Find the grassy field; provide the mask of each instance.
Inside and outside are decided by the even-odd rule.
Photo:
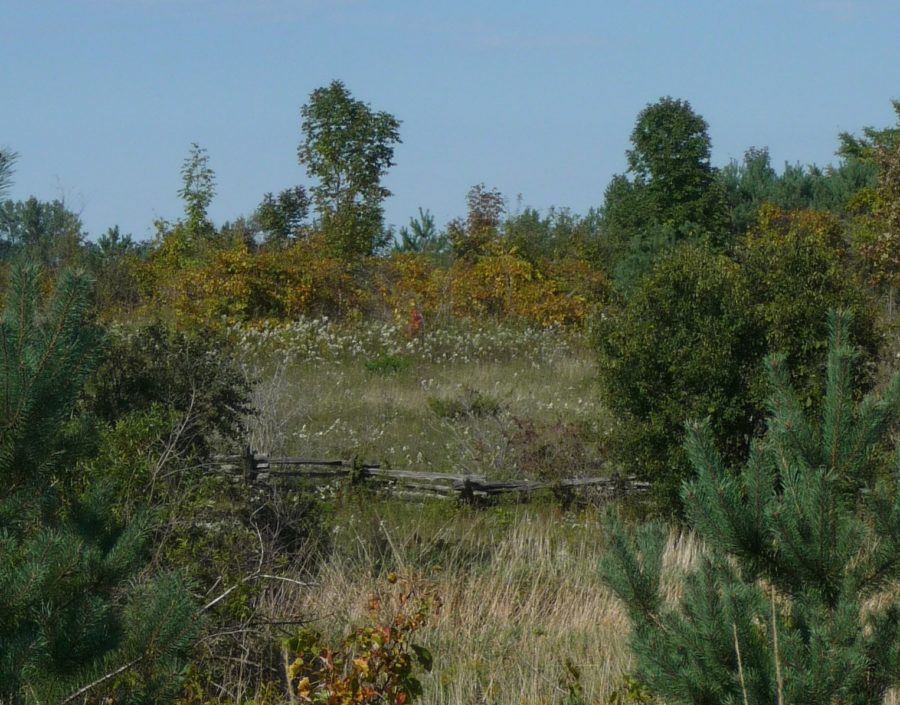
[[[387,596],[392,579],[435,596],[441,605],[415,639],[434,654],[434,670],[424,678],[424,702],[429,704],[636,703],[625,678],[633,664],[627,648],[628,625],[623,610],[600,581],[598,565],[605,543],[599,508],[588,501],[565,510],[548,495],[520,505],[510,501],[480,510],[437,500],[415,503],[355,490],[321,491],[326,507],[327,551],[302,587],[287,583],[267,594],[266,614],[307,620],[333,642],[368,620],[372,595]],[[236,331],[245,372],[254,383],[254,402],[261,413],[250,422],[251,443],[264,453],[376,461],[395,468],[541,479],[607,474],[605,444],[615,421],[603,406],[587,335],[575,332],[456,324],[408,340],[401,325],[334,326],[320,319],[274,328]],[[666,554],[664,583],[675,596],[683,573],[702,549],[691,535],[672,532]],[[885,701],[894,705],[898,697],[893,692]]]
[[[252,444],[261,451],[316,457],[359,457],[407,469],[477,473],[492,477],[564,477],[603,473],[604,439],[611,422],[598,398],[592,357],[585,334],[494,326],[451,327],[408,339],[399,325],[332,326],[326,321],[306,321],[285,327],[241,332],[240,347],[247,373],[256,383],[254,400],[261,413],[252,423]],[[425,703],[558,703],[578,691],[586,702],[608,702],[629,666],[624,615],[600,582],[596,564],[604,542],[596,508],[563,511],[549,498],[526,504],[504,504],[486,509],[469,509],[447,502],[410,503],[363,495],[341,495],[330,500],[331,549],[318,571],[313,588],[277,592],[270,612],[309,615],[318,629],[335,638],[366,618],[370,594],[384,588],[387,574],[395,573],[404,581],[427,586],[443,604],[419,638],[435,654],[435,668],[425,681]],[[690,545],[673,543],[673,556],[690,556]]]
[[[325,321],[308,321],[281,328],[241,332],[241,344],[248,376],[257,382],[254,401],[261,414],[251,423],[251,441],[259,451],[315,457],[354,457],[402,469],[475,473],[493,477],[529,477],[557,471],[563,476],[582,476],[603,465],[603,435],[609,424],[596,391],[593,361],[584,336],[569,332],[505,327],[455,327],[431,331],[410,340],[399,325],[361,325],[351,328],[332,327]]]

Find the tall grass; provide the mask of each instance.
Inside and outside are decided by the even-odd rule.
[[[345,328],[320,320],[258,330],[235,331],[247,374],[256,383],[254,401],[260,413],[250,424],[251,444],[267,453],[350,458],[354,455],[392,467],[431,471],[476,473],[496,477],[534,474],[533,450],[522,445],[539,444],[548,435],[557,464],[566,466],[564,475],[588,474],[603,463],[603,438],[609,424],[595,388],[593,359],[582,335],[570,332],[502,326],[462,326],[430,331],[408,340],[401,325],[363,324]],[[441,415],[436,402],[453,403],[476,394],[489,401],[498,413]],[[567,446],[559,447],[560,431],[575,438]],[[577,458],[565,450],[577,447]]]
[[[546,505],[502,506],[487,512],[463,508],[448,511],[446,504],[431,503],[418,506],[363,498],[350,501],[337,512],[334,550],[320,570],[315,590],[295,592],[292,611],[314,617],[317,628],[336,637],[353,625],[365,622],[369,597],[392,572],[416,582],[426,581],[443,604],[419,638],[435,655],[435,670],[425,679],[423,703],[562,703],[575,679],[567,662],[578,672],[578,684],[585,702],[608,702],[632,664],[626,648],[627,623],[621,608],[600,581],[596,567],[603,548],[602,531],[595,512],[564,512]],[[690,537],[677,542],[673,536],[668,559],[673,568],[691,560],[697,548]]]

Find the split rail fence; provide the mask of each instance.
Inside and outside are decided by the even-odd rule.
[[[216,460],[221,471],[243,476],[247,483],[266,483],[279,479],[296,478],[318,485],[343,480],[353,483],[375,483],[401,496],[422,497],[456,498],[463,502],[473,503],[508,493],[528,494],[541,490],[549,490],[566,495],[571,495],[580,490],[590,490],[606,498],[614,498],[646,491],[651,485],[632,476],[593,477],[564,479],[553,481],[519,480],[495,480],[476,475],[463,475],[384,468],[380,465],[343,460],[330,460],[295,457],[273,457],[255,452],[247,448],[242,455],[221,456]]]

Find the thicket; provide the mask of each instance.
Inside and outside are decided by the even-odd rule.
[[[900,414],[900,374],[895,375],[881,396],[870,394],[855,401],[853,378],[860,351],[851,347],[846,314],[832,315],[824,400],[820,413],[811,414],[802,394],[791,385],[784,356],[769,357],[767,365],[771,383],[766,433],[753,443],[747,462],[732,469],[719,451],[709,420],[689,423],[685,446],[697,476],[681,488],[687,523],[705,543],[701,555],[682,577],[677,592],[668,591],[663,580],[663,556],[668,530],[660,523],[643,525],[631,536],[617,520],[610,521],[610,546],[602,562],[604,577],[627,608],[632,628],[630,641],[637,658],[637,677],[656,695],[672,703],[880,703],[900,681],[900,609],[896,597],[900,559],[900,465],[887,469],[876,460]]]
[[[105,697],[132,702],[161,702],[177,693],[188,647],[197,629],[197,616],[185,582],[176,572],[150,571],[150,516],[136,511],[126,522],[114,512],[115,498],[105,478],[93,476],[94,424],[77,408],[83,385],[95,366],[102,335],[88,319],[88,283],[82,275],[63,275],[54,296],[42,307],[37,270],[23,266],[12,270],[0,331],[0,514],[0,700],[9,703],[70,702]]]

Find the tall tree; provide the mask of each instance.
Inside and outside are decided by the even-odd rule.
[[[206,149],[193,142],[188,156],[181,167],[182,187],[177,193],[185,204],[186,227],[189,236],[196,242],[213,235],[214,229],[208,217],[208,208],[214,198],[216,185],[215,173],[209,165],[209,157]]]
[[[0,148],[0,197],[2,197],[11,185],[13,169],[15,162],[17,158],[17,154],[6,148]]]
[[[706,121],[693,110],[687,101],[664,97],[640,111],[631,135],[632,148],[626,152],[629,167],[627,175],[616,175],[606,190],[603,209],[604,228],[612,242],[616,260],[616,277],[621,287],[631,289],[641,275],[649,269],[658,252],[668,249],[679,240],[704,240],[719,248],[724,245],[727,229],[727,214],[723,192],[710,161],[711,145]]]
[[[665,97],[641,110],[631,136],[632,148],[626,152],[630,171],[638,183],[646,187],[658,222],[679,226],[692,224],[716,234],[723,226],[724,206],[721,192],[716,183],[715,172],[710,162],[711,144],[706,121],[692,109],[687,101]]]
[[[342,81],[333,81],[329,86],[313,91],[307,104],[301,108],[303,141],[298,148],[298,159],[317,183],[312,189],[312,198],[318,214],[320,226],[342,255],[350,259],[370,254],[385,241],[382,201],[392,194],[381,182],[393,162],[394,145],[399,142],[399,121],[387,112],[375,112],[364,102],[354,99]]]

